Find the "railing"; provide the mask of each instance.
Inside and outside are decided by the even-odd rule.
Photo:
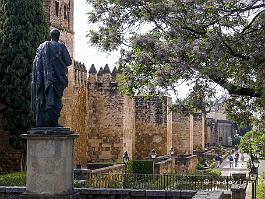
[[[232,176],[225,176],[215,177],[208,175],[200,175],[162,174],[163,175],[155,174],[88,174],[88,179],[80,184],[79,187],[100,188],[119,188],[138,189],[161,190],[215,190],[230,190],[232,184],[239,184],[246,183],[249,181],[243,181],[239,180],[235,181]]]

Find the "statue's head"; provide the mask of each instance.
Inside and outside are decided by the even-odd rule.
[[[60,37],[60,31],[59,30],[54,28],[54,30],[53,28],[50,32],[50,35],[52,40],[58,42]]]

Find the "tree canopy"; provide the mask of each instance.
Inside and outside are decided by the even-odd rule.
[[[43,10],[42,0],[32,0],[28,1],[22,0],[0,0],[0,103],[6,107],[2,110],[3,118],[4,128],[13,134],[18,135],[22,133],[26,133],[31,126],[32,120],[31,121],[30,100],[31,96],[30,89],[30,75],[35,54],[37,47],[48,37],[48,26],[46,22]]]
[[[265,50],[265,5],[264,0],[213,0],[209,1],[203,0],[166,0],[162,1],[148,0],[86,0],[93,7],[89,14],[89,21],[98,25],[98,30],[91,30],[88,35],[92,44],[107,52],[119,49],[122,53],[119,62],[124,74],[123,85],[127,93],[136,94],[146,92],[158,92],[172,90],[176,92],[176,86],[185,82],[194,86],[186,100],[196,99],[196,108],[205,109],[205,102],[215,96],[217,84],[225,89],[230,95],[228,102],[227,110],[234,114],[235,120],[245,118],[247,124],[254,112],[262,112],[265,105],[265,72],[264,68]]]

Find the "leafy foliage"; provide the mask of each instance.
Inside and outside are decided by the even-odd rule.
[[[143,174],[152,174],[153,172],[153,162],[149,160],[131,160],[130,162],[129,160],[128,167],[128,173]]]
[[[246,153],[248,153],[251,157],[251,159],[256,156],[256,153],[259,152],[261,160],[265,158],[265,150],[264,146],[265,140],[265,135],[264,131],[258,133],[258,132],[251,131],[249,132],[248,132],[241,138],[239,146],[241,152]]]
[[[13,172],[15,173],[1,174],[0,175],[0,186],[25,186],[26,184],[26,174],[21,172]]]
[[[214,179],[218,179],[221,175],[221,171],[218,169],[207,169],[205,172],[206,174],[211,175]]]
[[[259,178],[257,188],[257,194],[256,198],[259,199],[264,199],[265,195],[265,187],[264,183],[265,177],[265,171],[263,174],[259,176]]]
[[[240,144],[241,136],[237,136],[233,138],[232,143],[233,147],[235,145],[239,145]]]
[[[48,34],[48,26],[45,20],[43,9],[42,0],[33,0],[29,1],[19,0],[0,0],[0,78],[0,103],[6,107],[2,110],[3,116],[3,121],[5,129],[16,135],[27,132],[31,125],[30,100],[30,75],[33,61],[38,45],[46,39]]]
[[[251,138],[253,134],[253,133],[254,132],[250,131],[248,132],[241,138],[239,146],[241,153],[250,153],[252,147],[251,145],[253,144],[251,140]]]
[[[199,170],[203,170],[204,169],[204,165],[200,163],[198,164],[197,164],[196,168]]]
[[[178,93],[176,86],[186,83],[193,86],[190,90],[190,94],[184,103],[192,106],[196,109],[204,110],[208,101],[215,96],[217,85],[225,89],[230,95],[228,108],[231,118],[245,126],[252,122],[255,112],[263,112],[265,104],[264,71],[265,43],[265,5],[263,0],[246,1],[240,0],[221,1],[217,0],[208,1],[202,0],[155,1],[147,0],[116,0],[100,1],[86,0],[94,8],[89,14],[89,22],[98,24],[98,30],[91,30],[89,34],[91,44],[98,47],[103,51],[109,51],[121,49],[120,66],[124,74],[122,78],[123,89],[126,94],[153,93],[157,94],[172,91]]]

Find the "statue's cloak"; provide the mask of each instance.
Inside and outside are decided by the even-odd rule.
[[[50,125],[50,121],[59,118],[61,107],[62,106],[61,101],[64,89],[66,88],[68,83],[67,74],[67,66],[71,65],[72,61],[66,48],[63,44],[57,42],[53,42],[47,41],[40,45],[38,49],[34,60],[32,74],[32,94],[31,105],[33,116],[40,125]]]

